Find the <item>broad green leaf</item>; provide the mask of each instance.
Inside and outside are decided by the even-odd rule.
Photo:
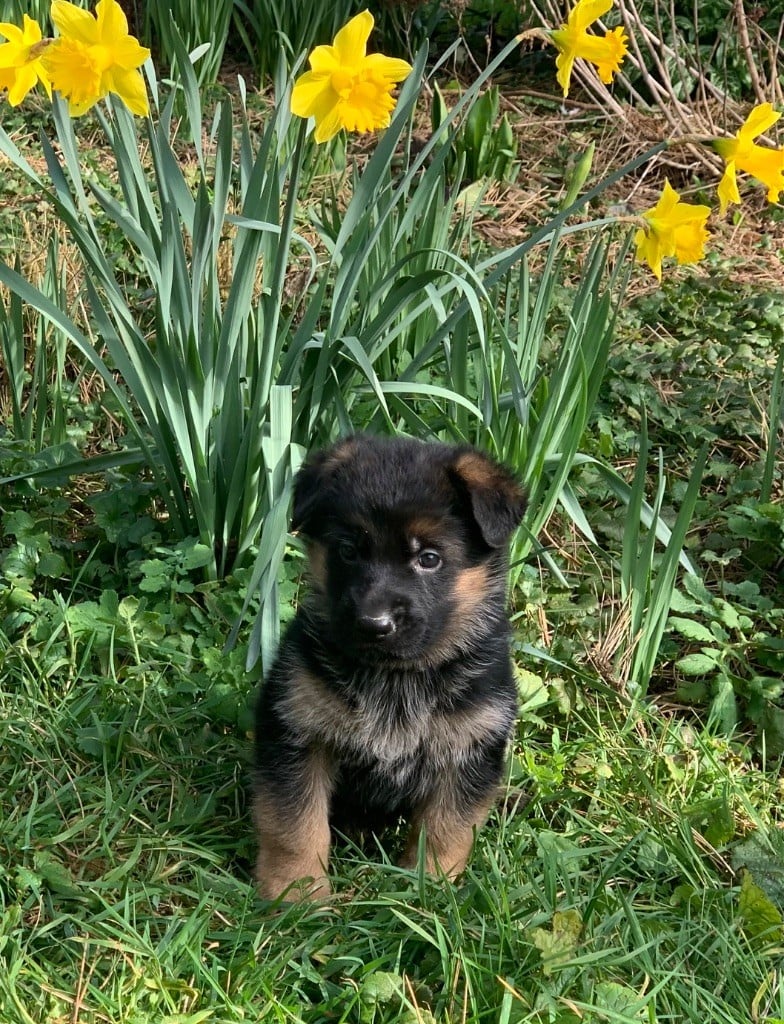
[[[531,939],[541,954],[544,975],[549,975],[569,961],[575,953],[578,947],[583,925],[579,911],[572,909],[565,911],[556,911],[553,915],[551,929],[536,928],[531,930]]]
[[[765,894],[761,887],[756,884],[750,871],[743,872],[740,892],[738,898],[738,910],[742,920],[743,929],[750,938],[755,939],[764,938],[772,943],[779,942],[784,938],[783,921],[781,912]]]
[[[624,984],[612,981],[601,981],[596,986],[594,992],[594,1002],[599,1019],[613,1021],[620,1017],[626,1020],[647,1020],[648,1016],[645,1008],[647,1001],[631,988]]]
[[[668,621],[669,626],[685,637],[699,642],[711,644],[715,641],[715,637],[711,630],[703,624],[693,619],[685,618],[677,616],[671,616]]]
[[[718,666],[718,653],[715,654],[705,652],[701,653],[692,653],[676,661],[675,665],[684,675],[706,675],[715,673]]]
[[[784,836],[774,828],[767,832],[762,830],[754,833],[734,848],[732,855],[732,866],[737,871],[744,868],[751,873],[755,881],[763,890],[770,900],[780,907],[784,907]]]
[[[716,682],[709,713],[711,722],[717,724],[723,733],[730,734],[735,729],[738,719],[738,710],[736,693],[731,679],[721,672]]]

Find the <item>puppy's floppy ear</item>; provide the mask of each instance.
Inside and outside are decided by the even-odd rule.
[[[323,520],[327,507],[329,486],[337,470],[352,457],[357,443],[355,436],[350,436],[339,441],[331,448],[313,453],[308,457],[295,478],[292,520],[292,530],[301,532],[307,536],[316,537],[319,532],[319,521]]]
[[[472,514],[484,541],[490,547],[496,548],[504,545],[521,521],[527,503],[521,487],[511,472],[505,467],[488,456],[474,449],[465,448],[459,451],[449,470],[458,489],[467,494]]]

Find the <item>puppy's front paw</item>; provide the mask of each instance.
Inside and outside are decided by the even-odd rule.
[[[305,857],[288,859],[272,858],[261,851],[257,860],[255,876],[259,893],[263,899],[272,900],[282,896],[289,902],[304,900],[323,900],[331,895],[331,886],[322,864]]]

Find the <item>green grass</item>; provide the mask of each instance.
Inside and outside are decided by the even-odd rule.
[[[560,687],[535,684],[523,715],[505,803],[480,837],[470,870],[457,885],[403,871],[378,854],[342,847],[335,858],[336,896],[328,906],[269,907],[257,899],[249,879],[254,843],[245,799],[249,737],[207,693],[195,693],[188,665],[111,655],[100,674],[84,644],[72,644],[73,660],[47,668],[31,638],[30,648],[5,646],[0,657],[0,791],[3,795],[0,840],[0,1019],[5,1023],[267,1021],[709,1021],[772,1020],[781,1015],[784,997],[780,987],[781,927],[755,935],[758,913],[741,915],[740,874],[731,852],[745,833],[772,831],[781,793],[774,776],[740,760],[725,741],[672,716],[633,713],[589,688],[567,708]],[[237,682],[235,704],[247,702],[247,684]]]

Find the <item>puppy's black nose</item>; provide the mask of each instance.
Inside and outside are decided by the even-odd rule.
[[[395,621],[390,613],[381,613],[376,615],[363,615],[358,618],[358,625],[362,631],[370,635],[376,637],[381,637],[389,635],[395,631],[396,627]]]

